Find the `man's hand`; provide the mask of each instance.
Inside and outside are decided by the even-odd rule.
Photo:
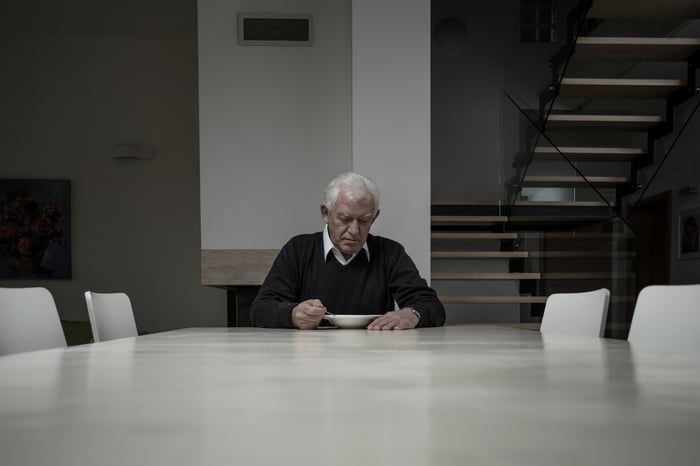
[[[368,326],[368,330],[399,330],[415,328],[419,321],[419,318],[411,310],[411,308],[403,308],[397,311],[391,311],[377,318]]]
[[[326,311],[326,307],[317,299],[310,299],[300,303],[292,309],[292,322],[297,328],[306,330],[317,328]]]

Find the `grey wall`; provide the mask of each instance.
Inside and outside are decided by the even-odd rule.
[[[503,144],[501,126],[502,91],[506,77],[505,57],[509,52],[508,46],[514,32],[514,15],[518,13],[512,0],[500,0],[492,2],[458,2],[451,0],[432,0],[432,19],[433,29],[442,19],[454,17],[466,23],[468,34],[464,49],[454,50],[444,49],[433,43],[431,52],[432,62],[431,99],[432,123],[432,200],[497,200],[501,194],[500,186],[502,149]]]
[[[700,283],[700,259],[681,259],[678,255],[679,226],[678,217],[682,211],[700,209],[700,194],[690,195],[683,195],[678,191],[685,186],[700,188],[700,164],[698,160],[698,148],[700,144],[700,108],[696,111],[684,131],[680,133],[681,127],[700,103],[700,97],[696,97],[676,109],[674,120],[674,132],[659,140],[655,147],[656,157],[660,160],[668,153],[666,160],[660,167],[658,163],[644,169],[640,174],[640,183],[648,187],[643,198],[647,198],[670,190],[672,197],[672,241],[670,254],[671,260],[671,284],[685,284]],[[634,203],[638,196],[630,196],[627,202]]]
[[[72,280],[0,281],[0,286],[46,286],[54,295],[62,319],[88,320],[83,295],[85,289],[101,292],[124,291],[131,297],[139,330],[150,332],[192,326],[225,324],[225,292],[200,286],[199,178],[198,173],[197,120],[196,7],[195,0],[92,2],[84,0],[45,1],[33,2],[12,2],[4,5],[0,42],[2,61],[0,72],[0,178],[60,178],[72,181],[72,230],[73,276]],[[125,142],[148,144],[156,150],[153,160],[113,160],[112,145]]]

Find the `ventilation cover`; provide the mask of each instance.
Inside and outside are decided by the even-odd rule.
[[[238,41],[240,45],[273,45],[296,46],[313,45],[313,20],[312,15],[305,15],[261,14],[250,13],[238,15]]]

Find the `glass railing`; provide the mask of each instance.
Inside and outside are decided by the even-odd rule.
[[[514,248],[529,252],[527,258],[513,264],[515,271],[537,275],[539,279],[521,283],[521,294],[543,297],[553,293],[587,291],[604,287],[612,291],[605,336],[626,339],[636,294],[635,234],[626,220],[620,215],[619,200],[625,192],[631,190],[630,161],[628,157],[609,155],[605,149],[640,146],[646,142],[646,135],[630,132],[619,134],[595,128],[585,130],[567,122],[561,115],[577,115],[587,103],[586,99],[563,97],[559,94],[560,83],[570,69],[576,36],[596,25],[585,18],[590,2],[566,0],[554,2],[521,2],[541,7],[551,7],[554,19],[550,35],[543,34],[538,38],[550,40],[538,42],[523,32],[523,15],[514,30],[506,60],[502,104],[503,157],[502,166],[504,213],[510,219],[505,229],[520,232]],[[541,318],[544,303],[522,306],[521,322],[536,322]]]

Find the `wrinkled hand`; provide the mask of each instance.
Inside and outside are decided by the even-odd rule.
[[[292,321],[295,326],[300,329],[314,329],[318,327],[326,311],[326,308],[319,299],[310,299],[297,304],[292,310]]]
[[[403,308],[397,311],[391,311],[377,318],[368,326],[368,330],[399,330],[415,328],[419,321],[419,318],[412,312],[410,308]]]

